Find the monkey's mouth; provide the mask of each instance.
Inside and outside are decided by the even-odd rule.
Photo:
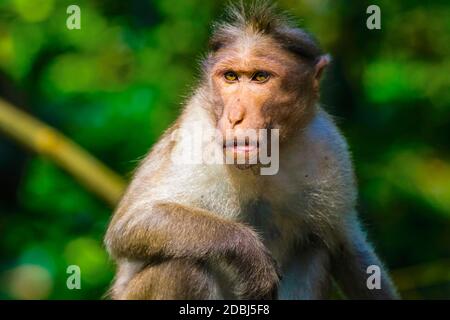
[[[233,140],[229,141],[224,141],[223,145],[224,151],[229,152],[244,154],[256,153],[258,151],[259,147],[259,141],[251,141],[250,142],[248,138],[244,139],[241,139],[235,138]]]
[[[224,142],[223,147],[225,158],[227,164],[234,164],[237,168],[242,169],[247,169],[258,163],[259,145],[259,141],[249,141],[249,139],[238,139],[234,138],[234,140]]]

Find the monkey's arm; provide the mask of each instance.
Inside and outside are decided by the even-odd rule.
[[[278,276],[276,268],[270,255],[254,231],[240,223],[223,219],[205,210],[172,203],[159,202],[126,212],[117,212],[118,217],[113,220],[107,232],[106,239],[106,244],[113,257],[134,259],[149,261],[154,257],[202,260],[208,262],[223,261],[236,271],[235,292],[240,298],[247,299],[272,298],[276,291]]]
[[[351,220],[343,237],[336,254],[332,258],[332,271],[334,277],[344,294],[351,299],[397,299],[399,298],[395,288],[387,272],[371,246],[367,241],[365,235],[361,229],[355,215]],[[369,289],[367,285],[367,280],[372,274],[367,272],[367,267],[372,265],[379,266],[381,273],[381,277],[380,281],[381,285],[381,289]]]

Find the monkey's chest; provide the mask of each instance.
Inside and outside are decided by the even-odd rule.
[[[272,205],[269,202],[260,200],[249,205],[244,209],[243,216],[243,220],[254,228],[263,239],[264,243],[276,259],[281,263],[285,261],[285,257],[289,255],[294,247],[308,234],[307,228],[300,216],[292,213],[288,210],[284,208]]]

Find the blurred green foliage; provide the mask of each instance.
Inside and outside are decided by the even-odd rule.
[[[380,254],[393,269],[419,264],[436,263],[450,257],[450,77],[450,7],[447,1],[380,1],[283,0],[278,3],[297,17],[300,25],[315,34],[326,51],[332,53],[333,61],[323,85],[322,100],[348,138],[354,157],[360,188],[359,211]],[[81,30],[68,30],[66,8],[74,1],[60,0],[0,0],[0,95],[62,131],[122,175],[128,177],[138,161],[177,115],[182,102],[195,84],[199,61],[206,50],[211,21],[219,16],[224,3],[220,1],[189,0],[127,1],[97,0],[77,0],[81,10]],[[26,152],[4,137],[0,137],[0,298],[66,298],[70,299],[101,298],[113,276],[113,268],[102,245],[102,237],[111,214],[110,208],[81,187],[73,178],[46,159]],[[426,298],[450,298],[450,277],[402,293],[405,297]],[[366,29],[366,8],[371,3],[381,7],[382,30]],[[68,290],[66,268],[70,264],[80,265],[82,273],[82,290]]]

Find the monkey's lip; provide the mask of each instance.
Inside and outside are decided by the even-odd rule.
[[[244,142],[232,141],[230,142],[224,143],[223,148],[225,149],[224,150],[242,153],[249,153],[257,151],[259,148],[259,143],[258,141],[252,142]]]

